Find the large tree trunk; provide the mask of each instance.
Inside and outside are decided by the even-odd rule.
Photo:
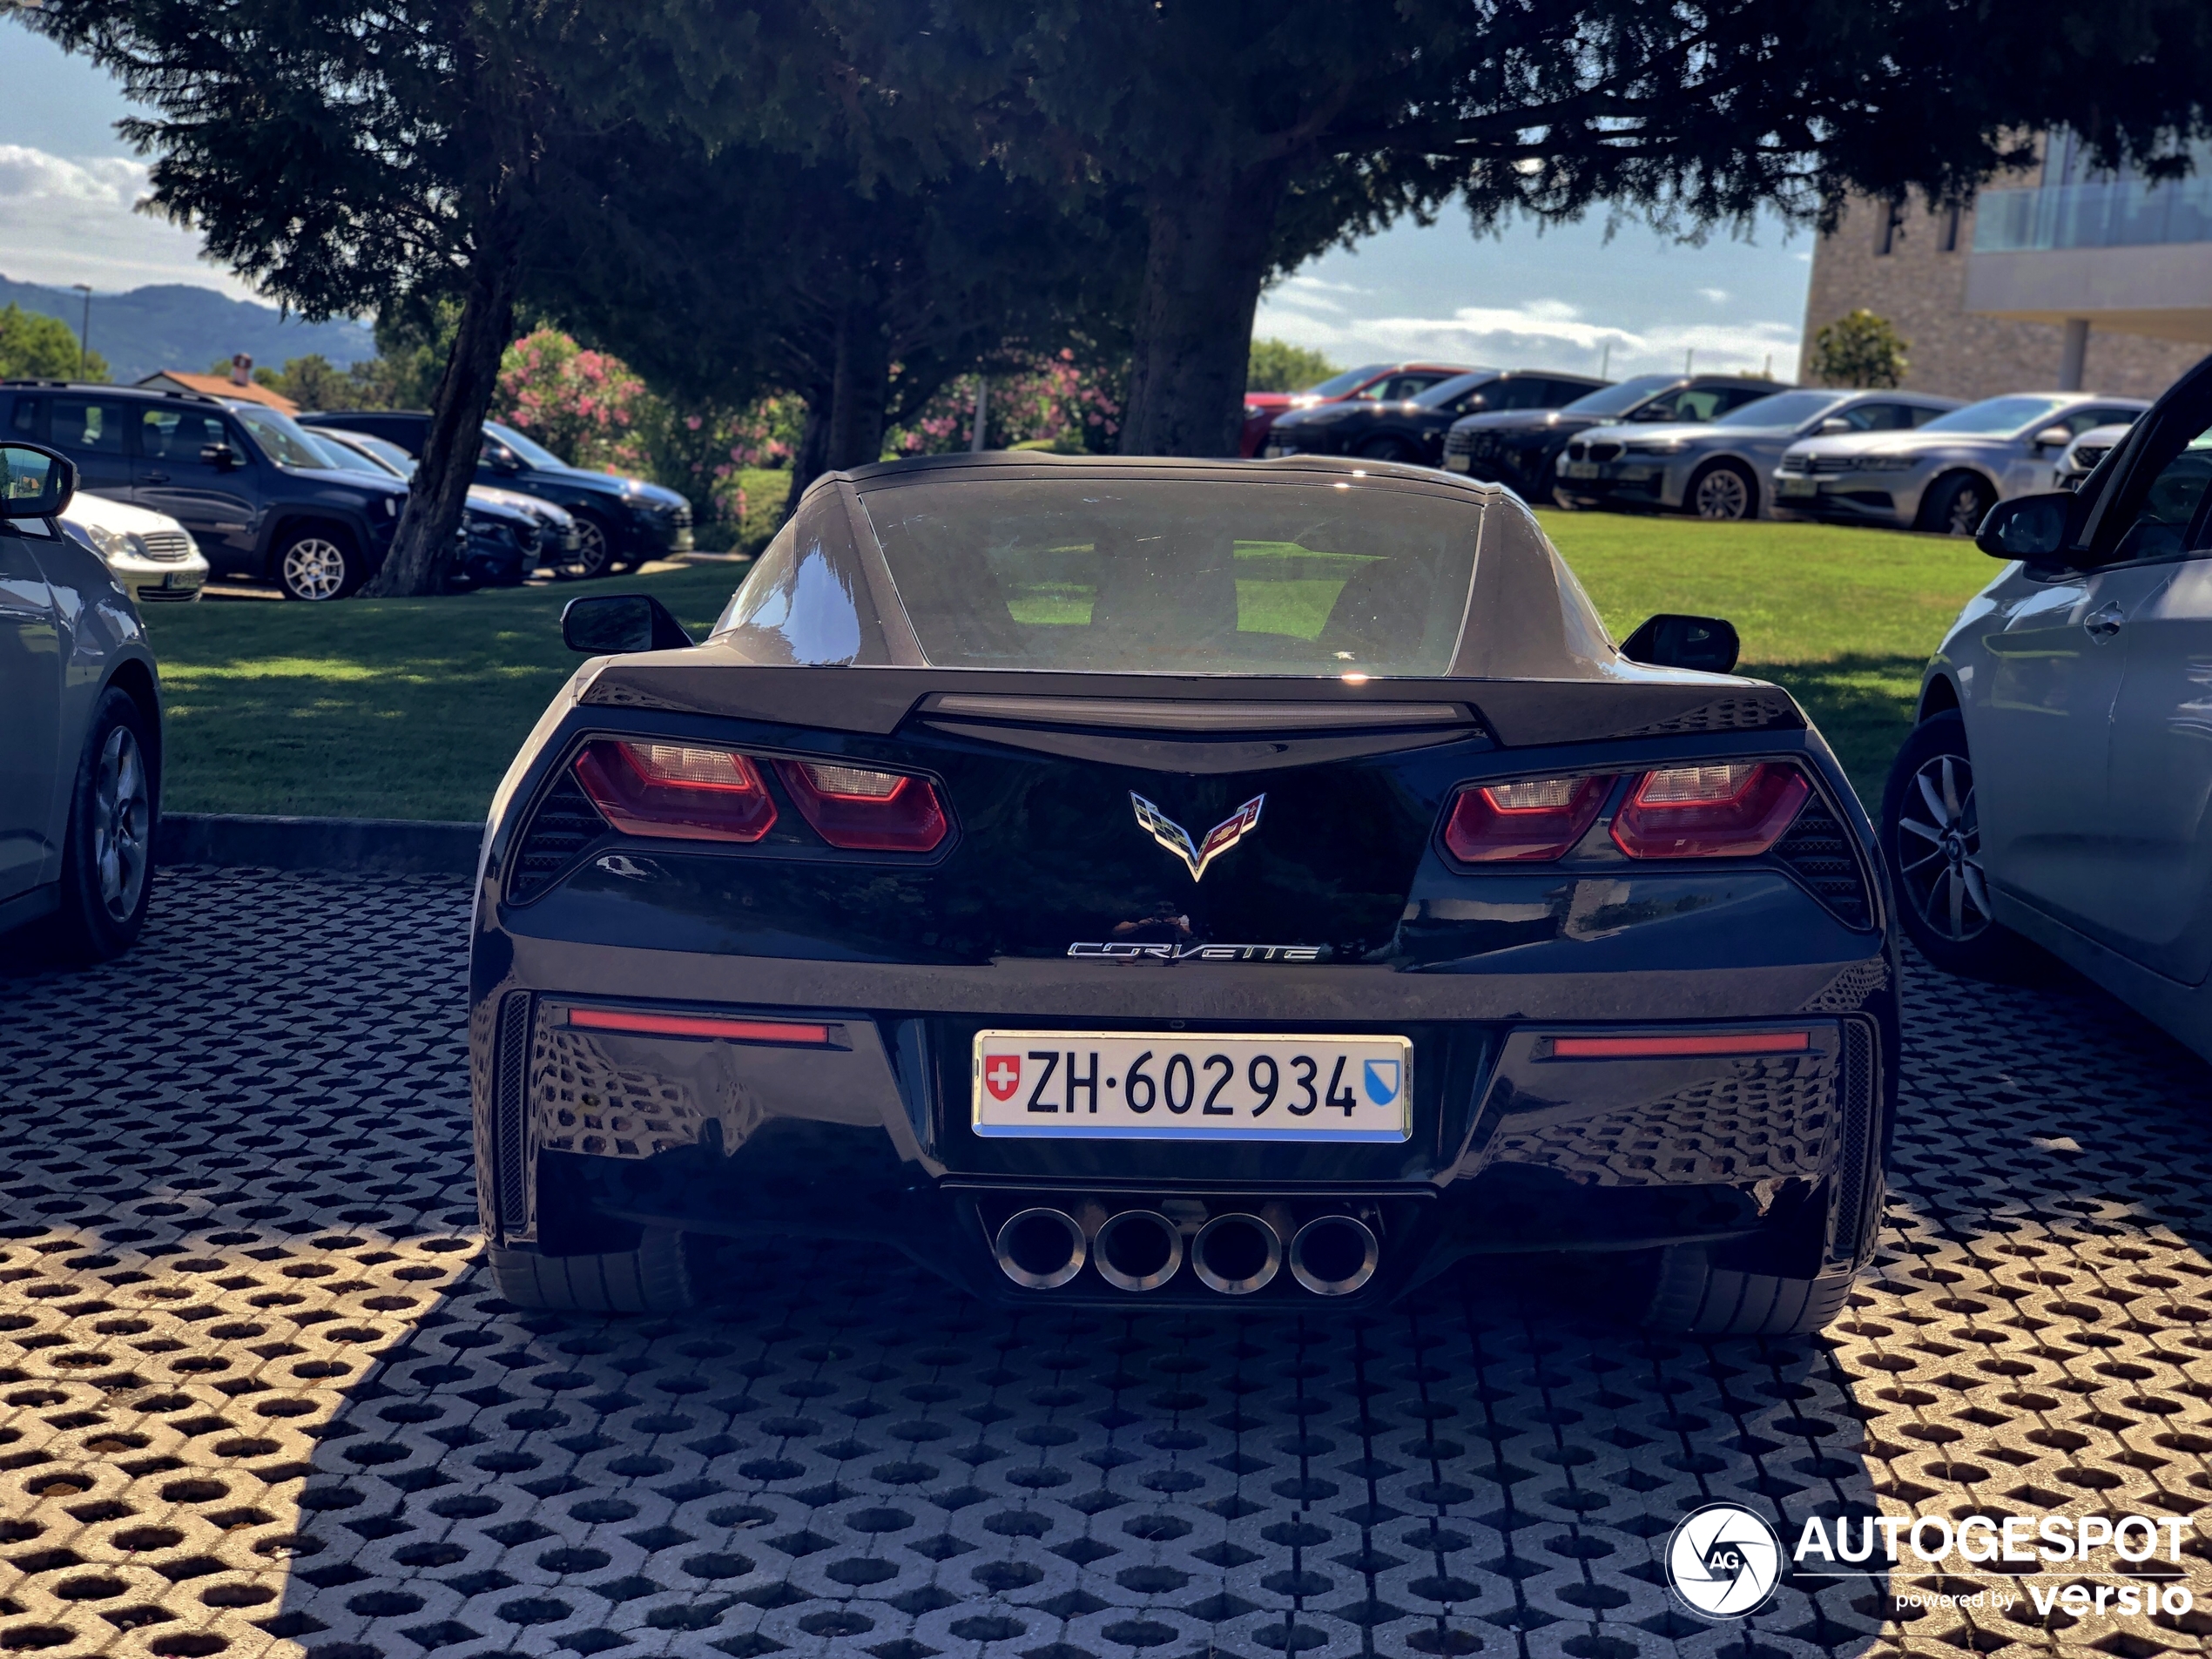
[[[1234,456],[1238,454],[1251,337],[1257,301],[1268,270],[1277,212],[1283,198],[1287,168],[1272,163],[1239,171],[1224,164],[1163,182],[1148,204],[1149,247],[1119,452],[1132,455]]]
[[[889,375],[888,337],[873,274],[863,271],[857,277],[840,314],[825,462],[830,471],[871,464],[881,459]]]
[[[484,418],[494,394],[502,355],[511,338],[520,269],[509,240],[480,256],[471,274],[454,345],[435,389],[425,443],[389,552],[381,570],[361,591],[375,597],[436,593],[448,563],[476,467]]]
[[[792,458],[792,476],[780,522],[787,522],[796,510],[806,489],[827,469],[826,462],[829,429],[830,391],[818,387],[806,394],[806,410],[799,444]]]

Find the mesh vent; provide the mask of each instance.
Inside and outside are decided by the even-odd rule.
[[[1828,1251],[1829,1263],[1839,1265],[1855,1261],[1865,1227],[1871,1149],[1878,1143],[1875,1133],[1876,1093],[1878,1040],[1871,1022],[1854,1017],[1843,1022],[1843,1073],[1840,1089],[1842,1136],[1836,1172],[1837,1190],[1834,1234]]]
[[[1859,860],[1851,837],[1817,792],[1811,796],[1786,835],[1772,852],[1832,913],[1851,927],[1865,928],[1871,926],[1871,906]]]
[[[540,802],[516,851],[509,887],[510,900],[525,903],[544,893],[573,863],[579,853],[607,831],[606,823],[567,772]]]
[[[527,1224],[525,1108],[530,1049],[531,995],[527,990],[508,993],[500,1006],[493,1069],[493,1121],[491,1130],[496,1207],[502,1229],[516,1229]]]
[[[1721,698],[1679,715],[1616,735],[1628,738],[1763,729],[1769,726],[1799,725],[1787,698],[1736,697]]]

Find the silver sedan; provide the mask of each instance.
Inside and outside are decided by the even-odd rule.
[[[1709,520],[1739,520],[1758,517],[1766,505],[1764,482],[1785,450],[1797,440],[1816,435],[1908,431],[1959,406],[1959,400],[1914,393],[1826,388],[1788,390],[1747,403],[1710,422],[1600,426],[1571,440],[1556,462],[1556,496],[1572,505],[1657,508],[1689,511]]]
[[[74,490],[77,469],[67,459],[41,447],[0,443],[0,934],[39,922],[63,954],[83,961],[111,957],[130,947],[142,926],[149,899],[162,752],[162,714],[156,664],[132,600],[99,555],[62,532],[58,521]]]
[[[1789,447],[1772,475],[1777,509],[1826,519],[1961,536],[1973,536],[1991,508],[2000,501],[2049,489],[2052,464],[2077,435],[2096,426],[2127,422],[2148,406],[2147,400],[2062,392],[2006,395],[1956,408],[1910,433],[1813,437]]]

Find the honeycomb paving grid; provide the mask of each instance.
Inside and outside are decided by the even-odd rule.
[[[461,883],[166,872],[152,926],[132,958],[84,974],[16,968],[0,996],[0,1651],[408,1658],[578,1653],[988,1659],[1514,1655],[2151,1655],[2204,1649],[2206,1614],[2124,1619],[1894,1608],[1896,1590],[1985,1588],[1919,1575],[1799,1581],[1746,1624],[1708,1627],[1674,1609],[1656,1558],[1682,1512],[1718,1496],[1761,1504],[1792,1540],[1806,1517],[2067,1511],[2201,1517],[2212,1492],[2212,1267],[2206,1261],[2207,1076],[2202,1065],[2086,988],[2002,990],[1913,975],[1904,1108],[1883,1251],[1840,1326],[1814,1340],[1702,1344],[1649,1339],[1561,1311],[1556,1278],[1488,1293],[1482,1273],[1372,1318],[1008,1314],[966,1303],[900,1258],[806,1244],[724,1251],[715,1307],[658,1322],[529,1315],[497,1301],[478,1268],[466,1117]],[[2197,1540],[2182,1568],[2201,1600],[2212,1591],[2212,1557]]]

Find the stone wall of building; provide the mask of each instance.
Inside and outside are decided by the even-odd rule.
[[[1951,212],[1910,202],[1898,212],[1885,253],[1880,251],[1887,204],[1854,196],[1834,232],[1820,239],[1814,251],[1799,379],[1805,380],[1817,328],[1861,307],[1887,319],[1909,344],[1906,388],[1973,400],[2009,392],[2054,388],[2059,381],[2063,331],[2059,326],[1969,314],[1962,307],[1967,263],[1973,242],[1973,209],[1960,211],[1953,230]],[[2155,396],[2206,354],[2200,345],[2093,330],[2088,342],[2084,388],[2110,395]]]

